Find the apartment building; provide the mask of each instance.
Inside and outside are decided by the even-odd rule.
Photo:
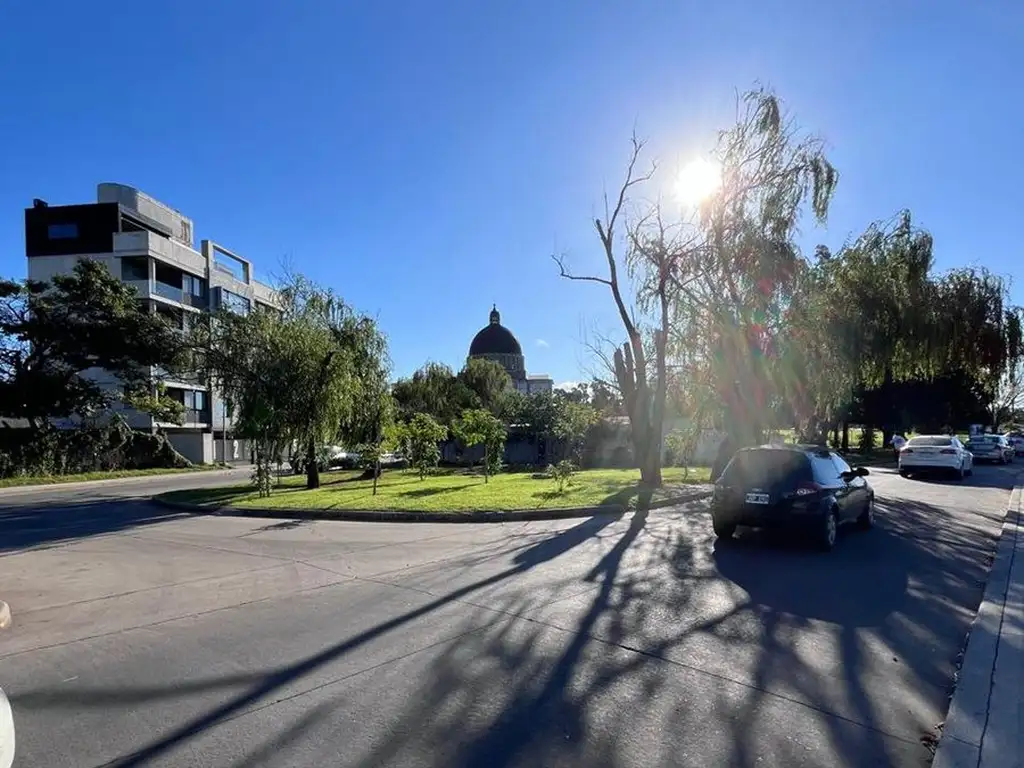
[[[89,258],[106,264],[111,273],[135,288],[146,311],[161,313],[184,333],[202,313],[224,307],[244,314],[261,308],[278,309],[278,298],[273,288],[254,279],[251,262],[212,240],[202,240],[196,251],[193,222],[188,217],[132,187],[114,183],[100,183],[95,203],[55,206],[38,199],[25,212],[25,237],[29,279],[44,281],[71,271],[78,259]],[[154,375],[165,383],[168,395],[180,401],[186,410],[183,425],[157,422],[147,414],[123,407],[121,413],[133,428],[152,431],[162,428],[178,451],[194,462],[247,460],[248,448],[232,436],[232,420],[218,391],[196,377],[176,381],[164,371],[153,371]],[[98,370],[89,374],[104,386],[121,386],[114,375]]]

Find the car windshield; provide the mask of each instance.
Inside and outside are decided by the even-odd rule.
[[[940,447],[952,445],[952,438],[948,436],[921,436],[912,438],[909,442],[909,446],[914,447]]]
[[[736,454],[725,470],[722,477],[723,481],[731,485],[748,486],[759,486],[782,480],[807,471],[808,463],[805,454],[798,451],[769,449],[743,450]]]
[[[989,435],[984,435],[982,436],[976,436],[971,438],[969,442],[974,443],[996,443],[1000,442],[999,436]]]

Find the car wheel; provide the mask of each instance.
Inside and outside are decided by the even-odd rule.
[[[835,546],[838,535],[838,517],[837,510],[831,509],[822,519],[818,536],[817,546],[821,551],[828,552],[832,550]]]
[[[910,473],[906,470],[904,469],[900,469],[899,471],[899,475],[904,478],[905,478],[909,477]]]
[[[736,529],[736,525],[717,520],[713,518],[713,530],[717,538],[726,540],[732,538]]]
[[[867,530],[873,527],[874,521],[874,497],[870,496],[862,512],[857,520],[858,527],[863,530]]]

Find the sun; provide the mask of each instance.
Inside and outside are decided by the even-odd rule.
[[[680,171],[675,183],[674,190],[677,200],[682,204],[690,207],[699,205],[714,194],[722,186],[721,169],[718,163],[702,158],[697,158],[685,165]]]

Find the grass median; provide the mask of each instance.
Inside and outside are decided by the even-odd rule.
[[[217,465],[198,465],[188,468],[161,468],[107,471],[61,475],[30,475],[0,478],[0,488],[85,482],[114,479],[153,476],[185,473],[223,469],[224,467]]]
[[[268,498],[260,498],[251,485],[177,491],[164,494],[160,497],[169,501],[216,506],[269,509],[405,511],[448,512],[535,510],[613,505],[627,507],[634,506],[641,490],[639,470],[602,469],[579,471],[560,493],[554,480],[527,471],[496,474],[486,483],[481,475],[464,471],[443,471],[421,480],[416,472],[407,470],[386,471],[380,479],[376,496],[372,492],[372,482],[353,472],[334,472],[323,475],[321,489],[309,491],[304,488],[304,477],[285,477]],[[709,482],[709,468],[697,467],[686,472],[677,468],[665,468],[664,486],[654,492],[652,500],[656,501],[687,493],[691,485]]]

